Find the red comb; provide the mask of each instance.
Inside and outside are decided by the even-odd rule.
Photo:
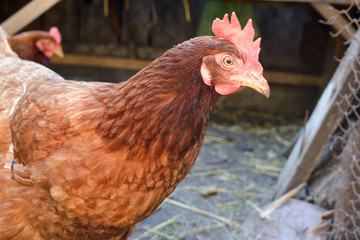
[[[255,41],[253,41],[255,33],[255,31],[252,25],[252,21],[250,18],[242,31],[239,21],[234,11],[231,17],[231,24],[228,18],[228,14],[225,14],[223,20],[215,19],[213,23],[212,28],[213,33],[217,36],[225,39],[233,43],[236,47],[239,52],[246,55],[248,60],[253,61],[254,68],[262,67],[260,63],[258,63],[258,58],[260,51],[260,46],[261,38],[259,38]],[[259,71],[261,69],[255,69]]]
[[[51,27],[49,31],[50,35],[54,38],[56,43],[59,45],[61,44],[62,37],[60,32],[57,27]]]

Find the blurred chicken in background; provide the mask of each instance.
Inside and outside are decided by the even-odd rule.
[[[54,55],[61,57],[63,57],[63,51],[61,43],[62,38],[60,33],[57,27],[51,27],[49,32],[37,30],[20,33],[16,35],[8,37],[8,41],[13,51],[22,59],[36,62],[46,66],[50,65],[49,64],[49,59]]]

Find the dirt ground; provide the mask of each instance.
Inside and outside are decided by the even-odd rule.
[[[177,239],[189,240],[252,239],[248,236],[250,228],[242,226],[245,220],[257,214],[257,208],[263,208],[265,203],[270,201],[278,176],[285,161],[284,152],[301,126],[301,122],[290,122],[275,116],[260,116],[256,113],[249,113],[243,119],[235,125],[227,124],[227,125],[210,122],[202,149],[196,162],[190,173],[167,200],[149,218],[136,225],[131,240],[154,240]],[[260,220],[253,224],[261,224]]]

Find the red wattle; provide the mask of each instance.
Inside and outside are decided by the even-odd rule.
[[[235,84],[230,84],[231,83],[227,84],[216,84],[215,87],[215,91],[220,94],[223,95],[227,95],[232,93],[240,89],[239,85]]]

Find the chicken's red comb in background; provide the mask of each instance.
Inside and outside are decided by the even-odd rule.
[[[51,27],[49,31],[50,35],[54,38],[56,43],[59,45],[61,44],[62,37],[60,32],[57,27]]]
[[[212,28],[213,33],[217,36],[225,39],[231,42],[235,45],[239,52],[247,54],[246,55],[249,61],[253,60],[253,66],[258,71],[262,70],[262,65],[258,62],[258,58],[260,51],[260,46],[261,38],[259,38],[255,41],[253,41],[255,35],[255,31],[252,25],[252,21],[250,18],[242,31],[239,21],[234,11],[231,17],[231,24],[229,21],[228,14],[225,14],[223,20],[218,19],[220,18],[215,19],[213,23]]]

